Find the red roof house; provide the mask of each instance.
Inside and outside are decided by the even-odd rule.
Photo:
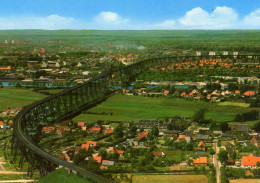
[[[147,137],[147,136],[149,132],[147,131],[143,131],[142,133],[138,134],[139,139],[140,138],[144,138]]]
[[[169,94],[169,90],[164,90],[164,95],[168,95]]]
[[[102,159],[102,156],[94,156],[93,159],[97,161],[99,163],[101,163]]]
[[[101,129],[100,127],[94,127],[90,128],[87,132],[90,133],[98,133],[102,130]]]
[[[247,156],[243,156],[241,161],[241,165],[244,167],[256,168],[257,162],[260,162],[260,157],[257,157],[252,154],[251,154]]]
[[[251,96],[255,95],[255,91],[246,91],[245,93],[244,91],[244,96]]]
[[[207,164],[207,157],[200,157],[196,159],[193,159],[193,163],[196,164]]]
[[[83,122],[78,122],[78,126],[83,127],[85,126],[85,123]]]
[[[258,146],[258,141],[255,136],[250,140],[250,144],[257,146]]]
[[[90,147],[94,147],[98,144],[97,143],[96,141],[87,141],[86,144],[83,144],[81,145],[82,149],[86,149],[87,151]]]
[[[152,151],[152,154],[156,157],[160,157],[160,156],[164,157],[165,155],[165,153],[161,151]]]
[[[109,134],[113,133],[113,129],[108,129],[104,131],[104,134]]]

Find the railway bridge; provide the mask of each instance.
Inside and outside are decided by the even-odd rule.
[[[71,163],[64,161],[42,149],[36,144],[40,141],[39,136],[43,126],[50,126],[64,119],[67,119],[77,115],[82,111],[90,108],[101,102],[108,97],[114,92],[113,85],[114,82],[119,82],[125,84],[134,81],[136,75],[143,71],[148,69],[153,66],[162,64],[189,61],[205,58],[229,58],[235,60],[246,60],[250,59],[259,63],[260,55],[249,55],[227,56],[221,55],[207,56],[178,56],[159,58],[153,58],[137,62],[124,67],[115,69],[111,68],[100,75],[84,83],[36,102],[24,108],[15,118],[14,123],[12,145],[12,153],[14,156],[14,161],[18,162],[21,169],[27,161],[28,163],[28,176],[31,176],[36,169],[40,172],[41,176],[45,176],[48,172],[52,171],[54,166],[61,166],[84,177],[91,182],[113,182],[101,176],[88,171]]]

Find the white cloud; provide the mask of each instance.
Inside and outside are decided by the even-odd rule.
[[[166,20],[162,22],[154,25],[156,26],[154,27],[165,29],[173,29],[175,27],[175,23],[177,23],[173,20]]]
[[[130,20],[126,19],[125,19],[119,16],[117,13],[113,12],[103,12],[99,13],[95,18],[95,21],[100,24],[121,24],[126,23]]]
[[[234,9],[228,7],[222,6],[224,7],[218,7],[211,13],[209,13],[199,7],[197,7],[187,12],[186,12],[185,16],[179,19],[179,21],[180,25],[185,27],[188,28],[209,29],[217,29],[232,28],[236,26],[237,24],[238,19],[238,15]]]
[[[260,25],[260,9],[259,9],[255,10],[256,11],[250,13],[249,15],[245,16],[243,20],[243,24],[244,24],[246,28],[251,27],[253,28],[258,27],[259,29]]]
[[[64,17],[57,15],[48,15],[50,16],[42,17],[31,16],[11,17],[0,17],[0,29],[51,29],[49,30],[56,29],[62,29],[71,28],[71,27],[74,23],[75,20],[73,18],[69,17]]]

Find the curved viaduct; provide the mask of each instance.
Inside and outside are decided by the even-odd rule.
[[[247,59],[249,58],[259,62],[260,55],[240,55],[235,58],[231,56],[215,55],[217,56],[178,56],[162,58],[154,58],[140,61],[122,68],[115,70],[110,69],[110,70],[82,84],[34,103],[24,108],[16,117],[14,121],[12,148],[12,152],[14,156],[14,161],[19,160],[19,167],[22,168],[25,162],[29,162],[28,170],[28,174],[30,177],[37,168],[42,177],[52,170],[53,165],[58,165],[64,167],[69,170],[82,176],[91,182],[112,182],[112,181],[86,170],[73,164],[60,159],[57,157],[47,152],[37,145],[38,139],[40,133],[43,126],[48,126],[60,121],[63,119],[80,114],[81,111],[92,107],[103,100],[114,92],[112,88],[113,84],[113,80],[119,79],[123,83],[131,81],[139,73],[157,64],[172,63],[177,61],[181,62],[185,60],[192,60],[202,58],[225,58],[229,57],[233,59]]]

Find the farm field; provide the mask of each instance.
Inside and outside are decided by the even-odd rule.
[[[185,183],[207,183],[208,181],[206,176],[202,175],[134,175],[132,181],[134,183],[152,183],[150,182],[163,183],[167,182],[176,183],[180,183],[178,182]]]
[[[179,99],[164,97],[155,97],[131,96],[127,96],[118,94],[109,98],[104,102],[97,106],[87,111],[89,114],[83,113],[75,118],[75,120],[80,121],[112,120],[117,121],[138,121],[141,119],[154,119],[166,117],[172,117],[178,115],[184,117],[192,117],[195,111],[203,108],[207,109],[206,118],[210,118],[217,122],[224,121],[232,121],[237,113],[241,113],[260,109],[246,107],[223,105],[219,105],[216,103],[212,103],[201,101],[190,101],[183,99]]]
[[[230,183],[260,183],[260,179],[236,179],[234,180],[230,180]]]
[[[218,104],[221,106],[235,106],[244,107],[248,107],[251,105],[249,103],[235,102],[222,102]]]
[[[3,111],[9,108],[11,108],[22,107],[28,105],[36,101],[46,97],[46,95],[41,94],[34,92],[33,93],[33,89],[17,88],[10,88],[4,87],[6,88],[0,88],[0,111]]]

